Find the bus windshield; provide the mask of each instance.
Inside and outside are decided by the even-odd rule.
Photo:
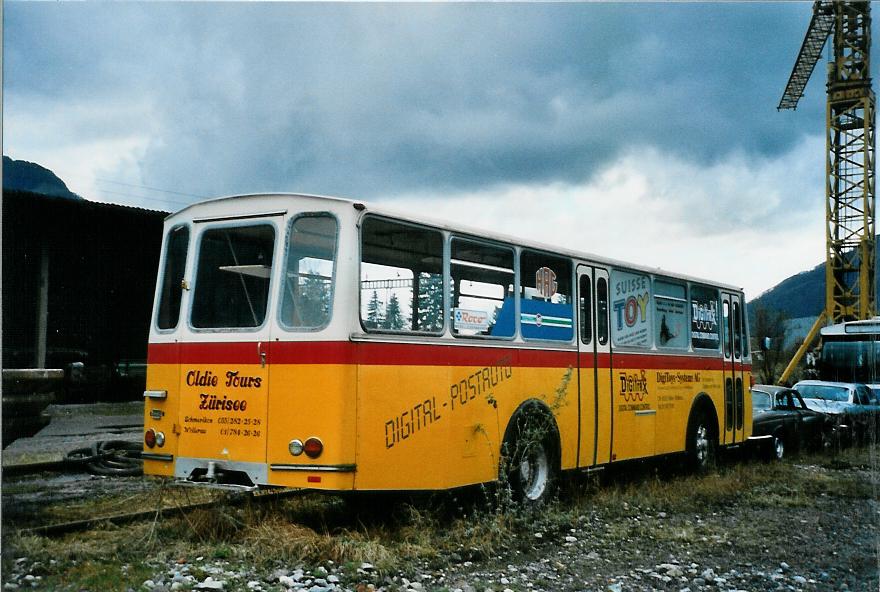
[[[854,340],[824,340],[819,368],[820,378],[827,381],[875,383],[880,381],[880,342],[872,339]]]

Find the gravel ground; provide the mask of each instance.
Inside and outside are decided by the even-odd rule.
[[[878,579],[878,506],[876,471],[863,466],[834,468],[795,463],[792,469],[809,476],[851,479],[869,485],[873,495],[852,495],[850,489],[819,493],[819,503],[794,503],[801,492],[791,491],[792,503],[785,501],[785,485],[772,491],[772,503],[731,502],[728,507],[660,511],[623,502],[620,507],[597,506],[594,510],[581,500],[574,519],[564,524],[536,516],[532,530],[520,531],[488,557],[462,546],[458,551],[445,551],[429,561],[408,562],[404,568],[381,571],[369,563],[335,564],[328,560],[315,565],[274,563],[257,568],[242,559],[209,557],[144,559],[151,575],[133,590],[157,592],[176,590],[225,590],[337,592],[448,590],[464,592],[480,592],[673,590],[677,591],[880,590]],[[4,562],[3,586],[5,590],[45,588],[42,575],[47,569],[23,555]],[[92,479],[79,482],[91,496],[113,488],[112,480]],[[66,496],[76,489],[68,478],[58,478],[52,488]],[[135,480],[121,480],[117,487],[137,489]],[[32,495],[21,500],[41,504],[42,498]]]

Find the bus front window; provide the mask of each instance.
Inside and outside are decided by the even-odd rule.
[[[230,328],[256,328],[264,323],[267,307],[274,246],[274,228],[268,224],[208,229],[203,233],[199,249],[191,319],[192,327],[225,329]]]

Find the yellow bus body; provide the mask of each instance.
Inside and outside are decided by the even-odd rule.
[[[357,229],[366,214],[361,204],[301,196],[261,196],[224,200],[215,220],[211,202],[168,218],[166,234],[186,227],[185,244],[192,252],[211,228],[241,228],[265,215],[264,234],[282,237],[297,212],[315,210],[331,214],[340,224],[332,320],[326,328],[297,333],[279,329],[274,317],[280,296],[268,296],[265,323],[240,332],[205,330],[192,326],[191,282],[199,275],[192,255],[181,268],[180,319],[151,329],[145,412],[144,473],[207,482],[220,473],[241,475],[236,484],[248,486],[276,486],[335,491],[438,490],[498,480],[504,440],[524,403],[536,402],[551,415],[558,438],[558,470],[592,469],[623,461],[685,452],[693,413],[698,408],[711,419],[710,435],[720,447],[743,444],[751,435],[751,367],[744,321],[738,321],[743,350],[735,355],[720,345],[706,351],[688,343],[676,350],[653,345],[649,348],[588,344],[581,315],[599,314],[582,311],[572,317],[575,329],[569,342],[531,341],[518,334],[506,340],[464,339],[451,336],[449,327],[435,335],[397,335],[363,329],[363,303],[353,296],[358,283]],[[658,304],[658,309],[682,316],[698,308],[690,289],[710,290],[715,303],[744,313],[742,292],[737,289],[567,253],[571,261],[571,284],[584,277],[591,287],[598,277],[644,277],[646,282],[670,282],[689,290],[677,306]],[[160,272],[155,315],[164,314],[161,301],[178,280]],[[258,277],[262,270],[237,263],[219,269]],[[317,456],[302,453],[303,442],[321,443]],[[283,279],[275,267],[270,272],[274,287]],[[442,227],[446,242],[459,231]],[[535,282],[550,281],[544,267]],[[276,261],[285,253],[276,243]],[[715,326],[719,341],[726,334]],[[171,256],[163,252],[163,267]]]

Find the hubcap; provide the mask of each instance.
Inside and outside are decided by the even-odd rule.
[[[696,458],[700,466],[704,465],[708,462],[709,452],[709,444],[708,431],[705,425],[700,424],[696,430],[695,439],[695,448]]]
[[[775,437],[775,450],[776,458],[780,460],[784,457],[784,443],[781,438]]]
[[[519,473],[520,487],[524,498],[531,500],[539,500],[548,486],[549,476],[549,460],[543,444],[537,443],[530,446],[524,453],[519,466]]]

